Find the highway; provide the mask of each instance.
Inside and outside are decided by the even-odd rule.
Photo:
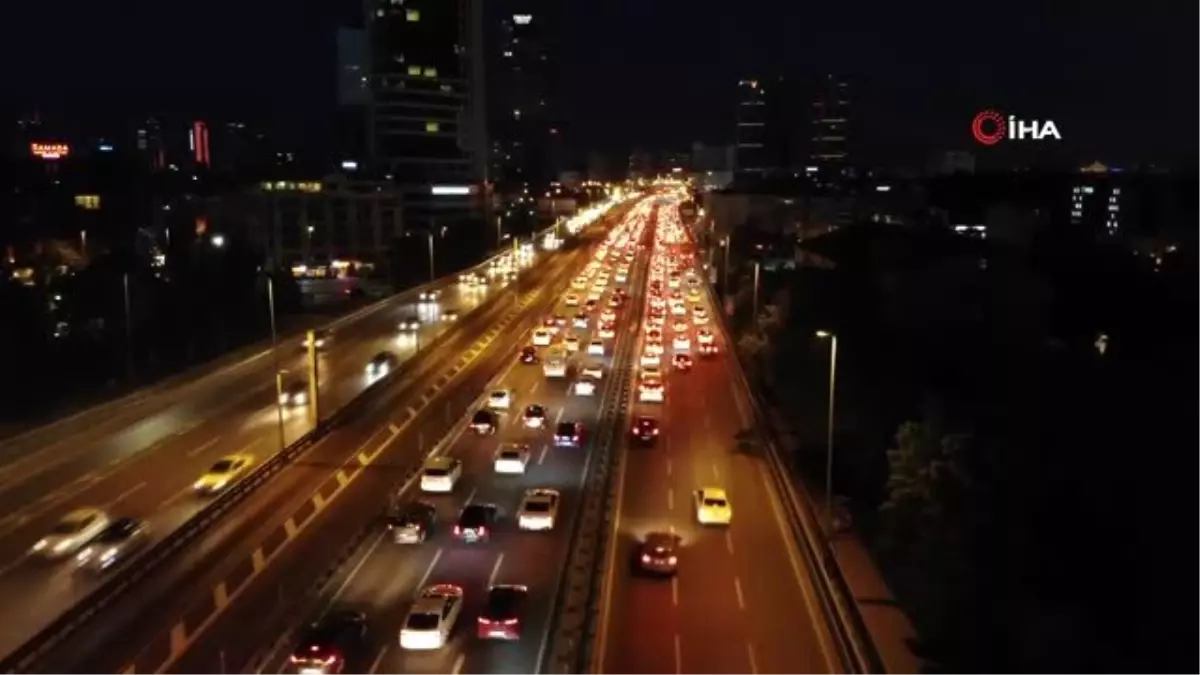
[[[499,433],[481,437],[462,425],[449,443],[447,453],[462,460],[465,474],[453,493],[445,496],[419,496],[437,505],[440,530],[428,542],[413,546],[394,544],[382,530],[369,541],[366,554],[337,582],[337,592],[304,618],[331,609],[353,608],[367,612],[374,637],[370,649],[347,668],[351,672],[390,673],[528,673],[537,672],[547,643],[554,600],[570,543],[570,524],[578,506],[580,486],[609,389],[602,386],[593,397],[569,394],[569,384],[575,378],[547,379],[541,366],[512,362],[501,371],[490,388],[503,387],[515,393],[512,411],[502,416]],[[400,649],[396,641],[412,600],[422,587],[436,583],[452,583],[465,589],[464,609],[450,642],[440,650],[419,653]],[[516,642],[482,641],[475,636],[476,619],[485,601],[488,586],[498,583],[521,584],[529,587],[529,601],[522,618],[522,638]],[[553,488],[562,494],[556,526],[549,532],[520,532],[514,520],[523,494],[529,488]],[[502,514],[495,538],[485,544],[471,545],[456,541],[449,532],[460,510],[468,503],[498,504]],[[501,442],[529,444],[532,458],[523,476],[496,475],[493,466],[493,456]],[[554,422],[575,421],[585,424],[585,443],[581,448],[553,446]],[[543,431],[523,428],[520,411],[533,402],[545,406],[550,423]],[[630,342],[636,333],[627,304],[618,315],[616,336],[623,342]],[[286,672],[287,648],[279,649],[265,667],[267,672]],[[630,293],[637,296],[645,254],[631,265]],[[598,328],[594,318],[588,330],[573,330],[585,346]],[[609,373],[617,340],[606,340],[608,350],[603,361]],[[560,303],[554,312],[569,317],[579,310]],[[576,372],[584,361],[597,361],[597,357],[578,355],[573,359]]]
[[[511,362],[509,331],[527,329],[543,317],[556,296],[549,289],[560,287],[583,266],[587,245],[550,255],[551,261],[536,266],[508,289],[493,291],[505,297],[477,315],[460,319],[457,334],[421,358],[414,373],[395,384],[257,491],[175,560],[166,571],[143,582],[127,599],[103,613],[94,630],[83,630],[71,643],[70,654],[54,654],[41,669],[68,672],[77,670],[115,672],[131,665],[139,672],[176,668],[188,672],[220,669],[242,657],[233,644],[226,649],[225,630],[243,637],[259,625],[264,606],[277,609],[303,593],[287,585],[330,561],[330,536],[335,542],[349,535],[337,527],[326,529],[325,520],[353,516],[361,525],[363,509],[377,514],[380,499],[411,467],[415,458],[448,430],[485,383],[481,372],[499,367],[498,359]],[[191,472],[171,471],[189,484],[204,466]],[[357,373],[373,351],[363,347]],[[206,649],[211,640],[220,641],[221,648]],[[390,339],[395,340],[395,327],[389,323]]]
[[[8,654],[97,586],[97,577],[74,572],[71,562],[44,562],[26,553],[65,513],[80,507],[100,507],[113,516],[135,516],[149,522],[153,540],[159,540],[192,517],[211,499],[195,495],[191,484],[220,457],[238,452],[264,461],[280,448],[273,356],[268,354],[225,368],[179,388],[135,400],[98,422],[89,413],[5,443],[0,449],[5,461],[0,479],[0,592],[8,601],[0,612],[0,654]],[[370,384],[363,367],[379,351],[390,350],[401,364],[444,333],[460,333],[467,314],[491,295],[506,292],[495,282],[487,291],[460,285],[456,277],[446,280],[437,303],[417,303],[415,294],[405,294],[363,312],[334,327],[329,349],[319,352],[318,363],[322,416],[338,409]],[[279,367],[290,372],[285,381],[305,375],[305,353],[299,338],[279,344]],[[290,443],[310,429],[303,407],[286,410],[283,426],[284,441]],[[539,253],[532,283],[564,265],[564,253]],[[402,335],[397,328],[399,321],[419,316],[422,326],[417,334]],[[236,521],[217,532],[242,533]],[[458,312],[459,322],[445,320],[443,312]]]
[[[815,605],[811,580],[806,577],[779,500],[760,457],[736,451],[735,435],[751,426],[748,398],[733,375],[731,347],[711,323],[719,351],[715,356],[696,358],[691,372],[667,372],[665,403],[634,403],[631,415],[657,417],[661,426],[660,437],[652,447],[633,446],[625,435],[623,474],[618,477],[618,507],[605,606],[593,663],[604,673],[780,673],[840,671],[841,666],[830,660],[829,638]],[[673,531],[681,540],[678,575],[670,578],[650,578],[633,573],[638,540],[651,531]],[[691,494],[702,486],[724,488],[734,511],[729,528],[697,525]],[[670,316],[664,331],[665,365],[672,353]],[[706,290],[702,303],[714,318],[720,310]],[[688,327],[695,353],[697,325]]]

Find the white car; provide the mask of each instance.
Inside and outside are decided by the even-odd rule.
[[[509,410],[512,404],[512,395],[507,389],[499,389],[492,392],[489,396],[487,406],[492,409],[499,410]]]
[[[571,284],[573,289],[578,290],[585,290],[587,287],[587,276],[582,276],[574,279]]]
[[[664,348],[661,341],[653,340],[646,340],[644,347],[645,352],[659,355],[663,354]]]
[[[581,376],[593,378],[598,380],[603,378],[604,371],[604,367],[602,363],[594,362],[583,365]]]
[[[569,354],[577,351],[580,349],[580,341],[578,337],[574,335],[569,335],[564,338],[563,343],[564,347]]]
[[[681,282],[678,276],[673,276],[668,279],[668,287],[672,289],[676,289],[680,288]]]
[[[544,375],[549,378],[558,378],[565,377],[567,373],[567,363],[565,359],[560,356],[553,356],[545,360],[543,365]]]
[[[713,344],[714,340],[714,335],[710,331],[706,330],[700,330],[697,335],[698,342],[702,345],[709,345]]]
[[[589,318],[585,315],[577,315],[573,320],[573,327],[579,329],[587,329],[589,326]]]
[[[677,334],[673,340],[673,349],[678,352],[685,352],[690,350],[690,339],[684,334]]]
[[[639,362],[641,367],[648,367],[650,366],[657,367],[661,365],[661,358],[659,354],[650,351],[646,351],[642,355]]]
[[[532,339],[532,344],[535,346],[550,346],[551,342],[551,333],[546,329],[538,329],[533,332]]]
[[[523,414],[523,426],[528,429],[540,429],[546,427],[546,409],[542,406],[538,404],[529,404],[526,408]]]
[[[458,459],[446,457],[435,457],[426,460],[422,469],[420,484],[420,488],[423,492],[446,493],[452,492],[462,473],[462,463]]]
[[[697,309],[693,311],[693,323],[696,325],[703,325],[708,323],[709,319],[708,313],[702,309]]]
[[[408,614],[400,632],[399,642],[402,649],[411,650],[436,650],[445,646],[461,612],[463,601],[463,591],[461,587],[448,584],[439,584],[423,589]]]
[[[103,532],[110,523],[110,518],[104,511],[94,508],[81,508],[69,513],[61,519],[51,532],[36,542],[29,553],[51,559],[59,559],[76,553]]]
[[[660,378],[643,378],[638,389],[638,398],[639,402],[655,402],[660,403],[664,401],[665,395],[665,388]]]
[[[594,396],[596,391],[596,382],[592,378],[584,376],[577,380],[573,388],[573,394],[580,396]]]
[[[662,374],[661,368],[657,366],[645,366],[640,369],[639,375],[639,379],[643,380],[650,379],[657,379],[661,380]]]
[[[589,343],[587,351],[588,355],[597,356],[603,356],[605,353],[604,343],[600,340],[593,340]]]
[[[598,334],[601,339],[613,339],[615,336],[615,330],[611,324],[606,323],[601,325],[598,331]]]
[[[534,488],[526,491],[518,512],[518,526],[521,531],[542,531],[554,529],[556,521],[558,506],[560,502],[560,493],[556,490],[544,488]]]
[[[580,303],[579,297],[574,294],[567,294],[564,300],[566,306],[578,306]]]
[[[695,513],[699,524],[710,524],[727,525],[731,523],[732,509],[724,489],[712,487],[708,487],[697,490],[693,493]]]
[[[672,303],[671,310],[671,314],[675,316],[686,316],[687,312],[686,306],[682,302]]]
[[[420,323],[418,319],[406,319],[399,322],[398,328],[401,332],[410,333],[418,331],[420,327]]]
[[[619,271],[616,275],[615,278],[616,283],[621,284],[627,283],[628,279],[627,273]]]
[[[498,474],[524,474],[530,458],[530,450],[527,445],[510,443],[505,443],[498,448],[494,456],[494,472]]]
[[[436,290],[429,291],[424,291],[419,294],[419,301],[422,303],[430,303],[436,301],[440,294],[440,291]]]

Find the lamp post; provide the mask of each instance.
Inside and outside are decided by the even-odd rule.
[[[284,404],[285,406],[283,379],[287,371],[277,368],[275,380],[276,384],[276,400],[279,449],[283,450],[286,446],[284,415]]]
[[[832,485],[834,434],[834,414],[838,337],[834,332],[820,330],[816,332],[818,338],[824,339],[829,338],[831,343],[829,377],[827,425],[827,457],[825,482],[826,493],[825,498],[826,516],[832,524],[833,512],[833,490]]]
[[[430,281],[432,282],[436,280],[434,247],[434,235],[432,231],[428,233],[428,249],[430,273]]]
[[[728,284],[729,260],[730,239],[727,234],[721,241],[720,245],[723,249],[722,287],[724,295],[728,296],[729,291]]]

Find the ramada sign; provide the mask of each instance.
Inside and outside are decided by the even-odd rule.
[[[1048,139],[1063,140],[1053,120],[1021,120],[1012,115],[1005,116],[995,110],[985,110],[975,116],[971,125],[972,134],[979,143],[990,146],[996,144],[1005,139],[1016,140],[1043,140]]]

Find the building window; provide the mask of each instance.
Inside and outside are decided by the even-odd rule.
[[[446,93],[452,93],[452,89],[451,85],[447,84],[442,84],[439,88],[441,92]]]
[[[407,67],[407,72],[409,76],[420,77],[422,70],[421,66],[417,65],[411,65]]]
[[[437,69],[432,67],[425,67],[424,70],[424,76],[430,78],[436,78],[438,74]]]
[[[420,22],[420,14],[419,10],[413,9],[407,9],[405,14],[407,22]]]
[[[425,123],[425,129],[427,133],[435,133],[439,132],[439,123],[430,121]]]

